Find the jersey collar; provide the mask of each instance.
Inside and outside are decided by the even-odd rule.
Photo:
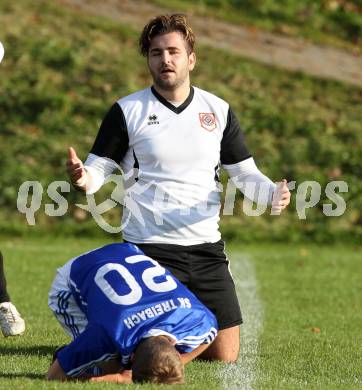
[[[191,102],[193,98],[194,94],[194,89],[191,85],[190,90],[190,92],[187,98],[180,106],[176,107],[173,105],[157,92],[153,86],[152,85],[151,90],[154,96],[165,106],[172,111],[177,114],[179,114],[187,108]]]

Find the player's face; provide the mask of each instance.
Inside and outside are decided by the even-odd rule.
[[[161,35],[159,35],[152,39],[148,56],[148,65],[155,85],[166,91],[173,91],[185,85],[190,83],[189,72],[194,68],[196,59],[194,53],[189,53],[188,47],[186,42],[181,34],[177,32],[172,32]]]

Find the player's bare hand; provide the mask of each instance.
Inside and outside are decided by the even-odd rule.
[[[272,204],[272,210],[271,214],[274,215],[279,215],[281,212],[283,210],[289,205],[290,201],[291,194],[287,186],[287,181],[288,180],[284,179],[282,181],[278,183],[273,195]]]
[[[90,380],[92,382],[106,382],[121,383],[128,384],[132,383],[132,372],[133,371],[127,370],[120,373],[110,374],[102,376],[95,377],[91,377]]]
[[[70,179],[73,185],[77,188],[81,189],[85,188],[86,183],[87,179],[87,173],[82,162],[78,157],[73,147],[69,147],[68,152],[68,159],[66,165],[67,172]]]

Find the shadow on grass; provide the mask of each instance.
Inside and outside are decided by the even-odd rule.
[[[4,346],[0,346],[0,355],[4,356],[7,355],[12,355],[10,356],[19,355],[23,356],[26,355],[30,355],[43,356],[50,355],[52,356],[55,351],[57,347],[55,346],[27,346],[29,347],[23,346],[19,347],[11,346],[6,346],[2,345]]]
[[[45,380],[45,372],[44,374],[26,373],[4,373],[0,372],[0,375],[2,379],[18,379],[16,378],[23,379],[41,379]]]
[[[55,346],[39,345],[41,346],[24,346],[20,347],[10,346],[0,346],[0,355],[2,359],[6,359],[8,355],[13,357],[17,355],[17,356],[21,357],[32,356],[45,356],[49,355],[52,356],[56,348]],[[3,379],[37,379],[41,379],[45,380],[45,373],[42,374],[21,372],[19,373],[5,373],[0,371],[0,377]],[[51,361],[49,358],[49,365]]]

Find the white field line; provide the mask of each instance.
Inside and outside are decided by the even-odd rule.
[[[240,353],[238,361],[234,364],[224,365],[218,374],[222,384],[222,389],[234,390],[246,389],[245,390],[253,389],[253,385],[256,378],[258,365],[258,337],[262,329],[263,311],[262,305],[257,294],[257,284],[254,267],[251,261],[245,256],[237,255],[239,256],[232,256],[231,265],[231,269],[234,279],[243,317],[244,324],[241,327]]]

